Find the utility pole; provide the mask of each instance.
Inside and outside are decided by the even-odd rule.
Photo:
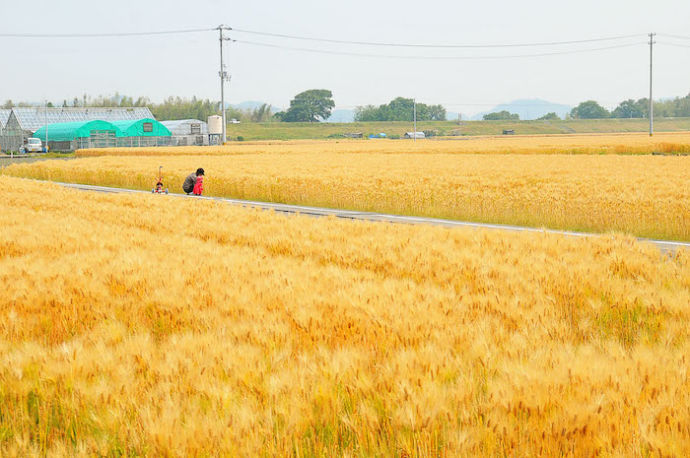
[[[650,137],[653,136],[653,99],[652,90],[653,68],[653,44],[655,44],[654,37],[657,33],[649,33],[650,59],[649,94],[649,133]]]
[[[220,47],[220,70],[219,72],[221,88],[221,99],[222,121],[222,145],[227,141],[227,132],[226,109],[224,95],[224,85],[225,81],[230,79],[224,65],[223,56],[223,41],[231,39],[224,37],[223,32],[225,30],[231,30],[231,28],[222,24],[218,26]]]
[[[413,121],[414,123],[413,142],[416,142],[417,134],[416,114],[416,99],[417,98],[413,99]]]

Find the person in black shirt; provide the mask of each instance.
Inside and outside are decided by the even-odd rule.
[[[193,173],[187,176],[183,184],[183,191],[187,194],[191,194],[197,181],[197,177],[204,176],[205,172],[203,168],[198,168],[195,173]]]

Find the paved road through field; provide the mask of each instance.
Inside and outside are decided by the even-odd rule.
[[[234,199],[221,197],[193,196],[182,194],[169,194],[169,196],[176,197],[202,199],[226,202],[230,204],[291,214],[303,214],[313,216],[334,216],[339,218],[380,222],[412,224],[422,224],[449,227],[466,227],[525,232],[544,232],[576,237],[587,237],[596,236],[601,234],[566,231],[540,228],[470,222],[424,217],[407,216],[388,214],[295,205]],[[57,184],[67,187],[86,191],[112,193],[151,193],[147,191],[89,185],[57,182]],[[686,242],[646,239],[639,238],[640,241],[655,244],[661,251],[673,253],[680,249],[690,249],[690,243]]]

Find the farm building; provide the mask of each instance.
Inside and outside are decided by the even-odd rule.
[[[145,107],[122,107],[96,108],[86,107],[82,108],[64,107],[23,107],[11,109],[4,129],[0,137],[0,143],[4,150],[11,150],[18,151],[27,138],[31,137],[40,127],[50,124],[80,122],[99,120],[106,121],[135,120],[146,118],[153,118],[151,111]],[[51,140],[51,132],[48,128],[48,139]]]
[[[155,146],[167,146],[171,144],[171,132],[166,126],[152,118],[146,118],[137,120],[113,121],[112,123],[122,132],[118,135],[117,146],[126,147]]]
[[[161,123],[170,130],[172,137],[171,145],[178,146],[196,145],[201,146],[209,144],[209,134],[207,122],[195,119],[186,119],[182,120],[161,121]]]
[[[47,125],[48,137],[48,144],[51,150],[62,151],[69,151],[82,148],[117,147],[117,137],[122,136],[122,131],[112,123],[100,120],[92,121],[81,121],[65,123],[58,123]],[[32,136],[41,139],[42,143],[46,141],[46,126],[41,126]]]

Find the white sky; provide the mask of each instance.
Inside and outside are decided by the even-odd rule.
[[[471,114],[514,99],[537,98],[573,105],[591,98],[612,109],[623,99],[645,97],[648,93],[649,53],[645,33],[652,32],[690,36],[690,1],[584,0],[560,3],[552,0],[496,1],[380,1],[279,0],[245,1],[201,0],[120,0],[112,3],[89,0],[0,0],[0,33],[65,33],[132,32],[214,27],[221,23],[243,29],[344,40],[454,44],[516,43],[572,40],[638,34],[634,39],[556,47],[453,50],[402,49],[330,45],[233,33],[235,38],[268,43],[360,53],[475,56],[528,54],[571,49],[590,49],[622,43],[640,43],[633,47],[557,56],[490,60],[411,60],[326,55],[232,43],[226,53],[232,80],[225,99],[232,103],[258,99],[283,108],[296,93],[311,88],[332,89],[337,108],[385,103],[397,96],[416,97],[420,102],[442,104],[450,111]],[[219,65],[217,31],[173,36],[110,38],[0,38],[0,101],[69,101],[75,96],[125,94],[135,97],[144,95],[157,102],[168,96],[220,99],[217,71]],[[674,47],[668,42],[690,46],[690,42],[659,35],[655,49],[654,98],[686,95],[690,90],[690,48]]]

